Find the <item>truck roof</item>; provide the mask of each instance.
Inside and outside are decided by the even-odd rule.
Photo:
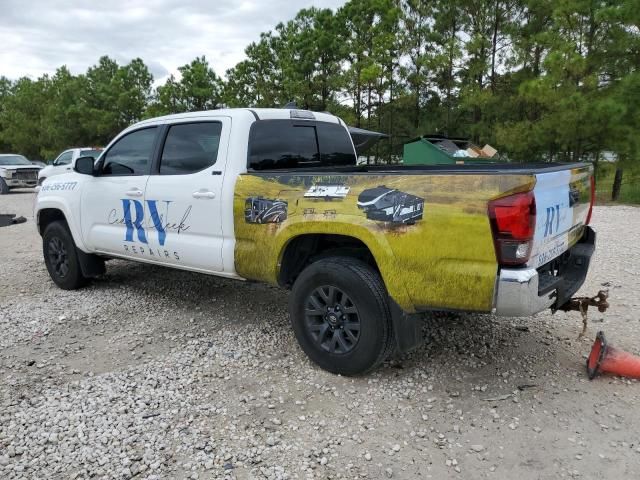
[[[224,116],[235,118],[249,118],[252,116],[256,120],[290,119],[313,120],[334,123],[344,124],[339,118],[331,114],[323,112],[313,112],[308,110],[281,108],[231,108],[229,109],[223,109],[173,114],[144,120],[133,125],[127,129],[148,125],[162,124],[177,120],[199,120]]]

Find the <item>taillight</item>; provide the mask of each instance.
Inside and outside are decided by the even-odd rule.
[[[592,175],[590,178],[590,186],[591,190],[590,195],[590,204],[586,220],[585,225],[589,225],[592,215],[593,207],[595,203],[596,188],[595,187],[595,177]]]
[[[515,194],[493,200],[488,203],[488,212],[493,234],[495,248],[498,262],[503,265],[518,265],[525,264],[530,257],[535,229],[536,217],[536,211],[535,198],[533,192],[528,192]]]

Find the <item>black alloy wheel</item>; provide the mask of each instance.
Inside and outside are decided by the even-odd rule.
[[[54,269],[57,276],[62,279],[66,277],[69,272],[69,261],[67,251],[61,239],[57,237],[53,237],[49,240],[47,249],[50,263]]]
[[[307,266],[295,280],[289,300],[289,309],[293,330],[300,346],[310,359],[322,368],[331,372],[346,375],[360,375],[378,367],[389,355],[395,346],[388,296],[380,274],[370,265],[358,259],[334,256],[322,258]]]
[[[46,266],[50,276],[56,285],[65,290],[73,290],[84,286],[87,282],[87,278],[83,275],[78,256],[78,252],[68,226],[65,221],[55,221],[46,226],[43,236],[43,254]]]
[[[357,307],[346,293],[336,286],[326,285],[316,288],[308,297],[305,312],[305,324],[308,331],[318,346],[324,350],[333,354],[344,354],[349,352],[356,346],[360,336],[360,319]]]

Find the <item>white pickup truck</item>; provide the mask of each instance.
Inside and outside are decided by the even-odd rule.
[[[73,148],[65,150],[56,157],[52,164],[46,166],[38,172],[38,185],[42,185],[45,180],[53,176],[58,175],[72,171],[78,158],[90,156],[97,160],[103,149],[99,147],[85,147],[83,148]]]
[[[416,166],[358,166],[350,132],[340,119],[325,113],[280,109],[232,109],[174,115],[143,121],[125,130],[108,145],[95,164],[92,157],[78,158],[73,172],[47,179],[41,186],[35,208],[46,266],[54,283],[65,289],[79,288],[94,276],[104,274],[107,259],[120,258],[231,278],[257,280],[291,289],[289,310],[293,329],[302,348],[313,361],[329,371],[351,375],[366,372],[380,364],[393,351],[406,352],[421,342],[421,312],[432,310],[476,311],[511,316],[529,316],[543,310],[561,308],[583,283],[595,245],[595,233],[588,225],[594,198],[590,164]]]
[[[21,155],[13,154],[0,154],[0,195],[8,194],[11,188],[27,188],[36,186],[38,173],[41,167],[34,164]]]

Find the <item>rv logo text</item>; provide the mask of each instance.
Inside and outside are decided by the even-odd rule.
[[[560,205],[557,205],[546,208],[546,212],[545,229],[544,237],[554,234],[554,225],[556,234],[559,230],[560,224]]]
[[[121,224],[126,227],[124,240],[128,242],[135,242],[134,236],[141,243],[148,244],[147,233],[144,227],[144,205],[141,201],[130,199],[121,199],[124,216],[120,217],[116,209],[112,209],[109,214],[108,219],[108,224]],[[168,221],[171,201],[145,200],[149,212],[152,225],[158,234],[158,239],[160,246],[164,246],[168,232],[174,232],[179,234],[188,230],[191,226],[186,223],[190,214],[191,206],[186,209],[178,223]],[[159,205],[164,210],[163,214],[159,212]]]

